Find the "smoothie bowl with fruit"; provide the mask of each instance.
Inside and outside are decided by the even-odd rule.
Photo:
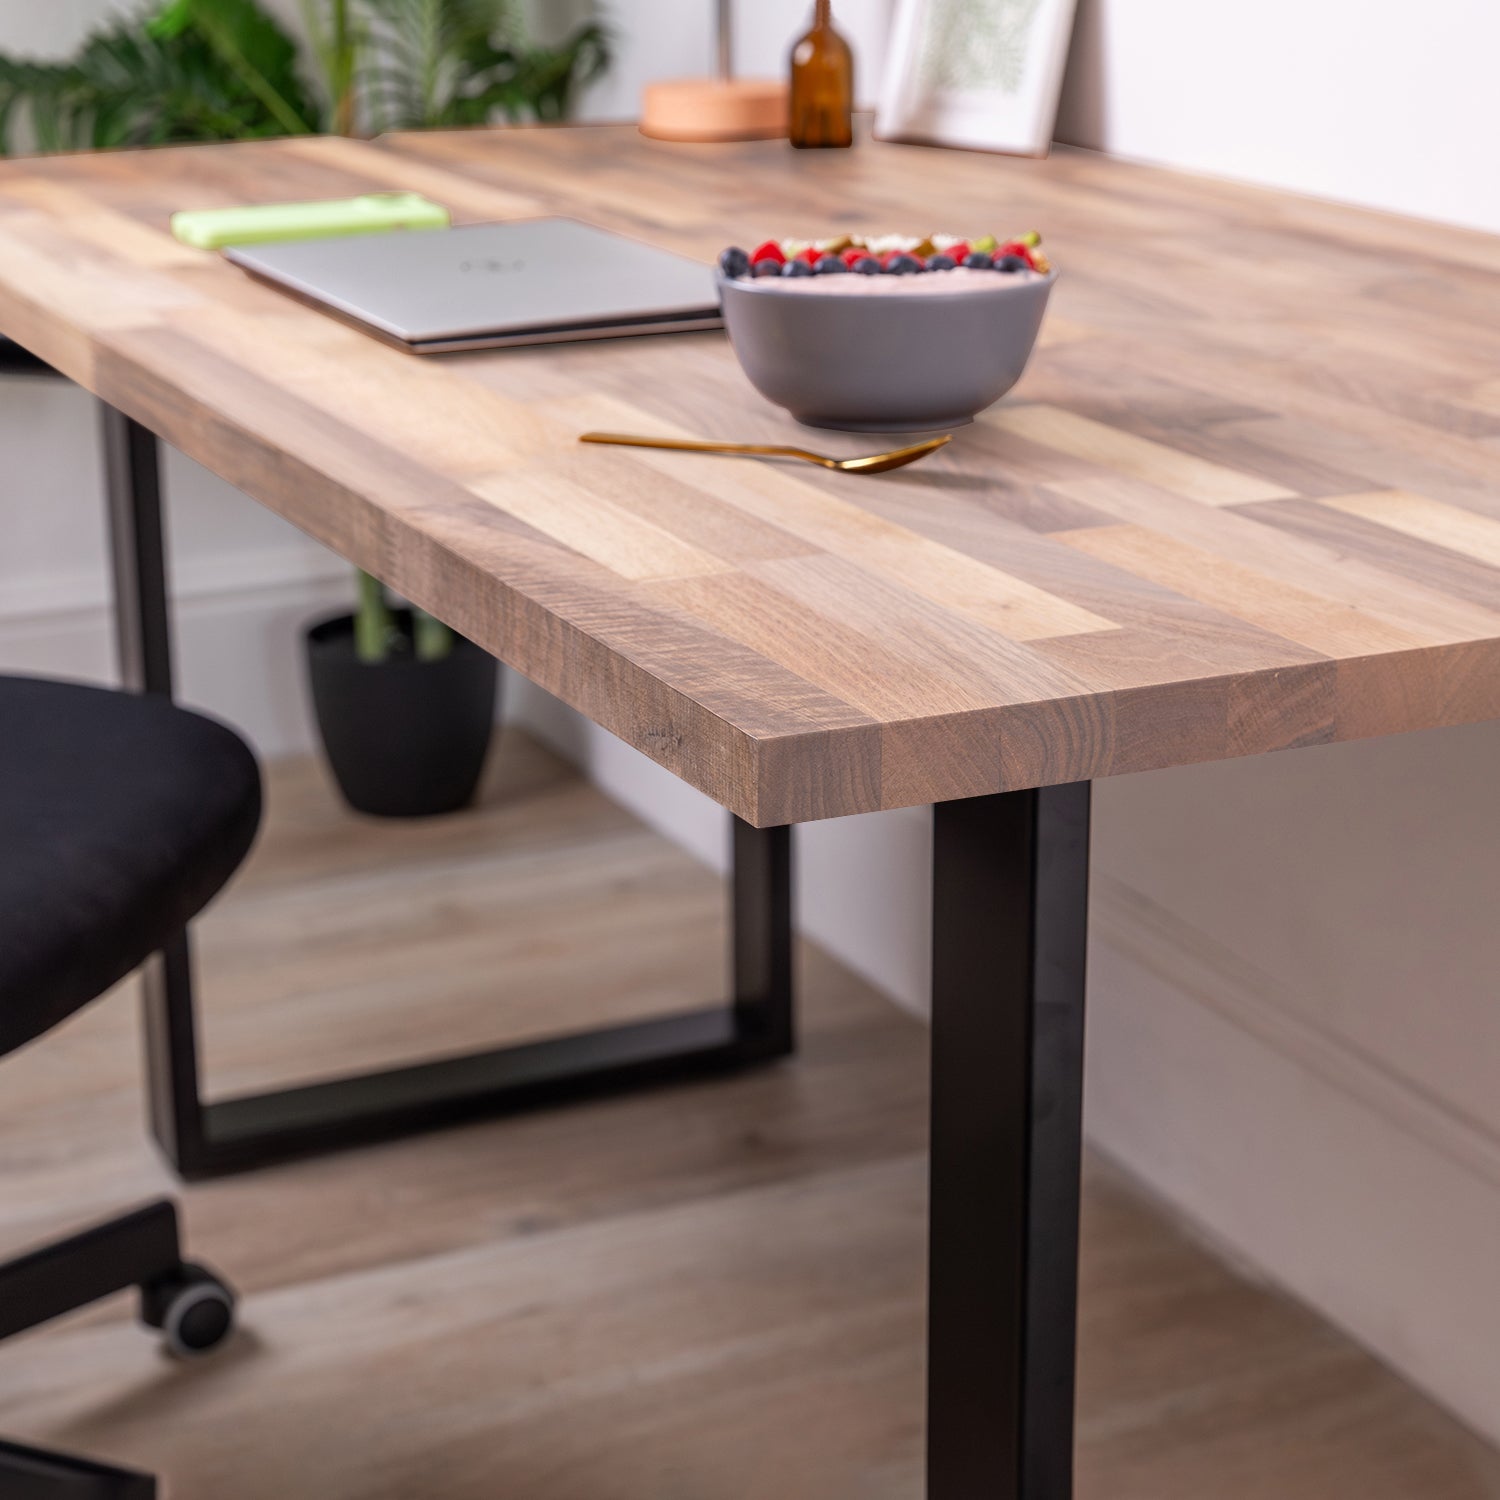
[[[726,328],[745,374],[760,393],[807,425],[858,431],[927,430],[961,425],[1009,391],[1023,372],[1036,340],[1055,275],[1034,232],[1005,242],[988,235],[967,240],[957,236],[846,236],[824,241],[769,240],[751,252],[732,246],[719,257],[719,285]]]

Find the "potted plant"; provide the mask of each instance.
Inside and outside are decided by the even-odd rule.
[[[344,798],[356,810],[380,816],[431,816],[468,806],[481,776],[498,705],[498,669],[494,657],[419,610],[391,607],[378,580],[360,573],[358,608],[315,622],[306,632],[308,673],[315,713],[329,762]]]
[[[304,18],[322,88],[306,85],[298,43],[257,0],[167,0],[140,17],[115,19],[93,32],[73,59],[57,64],[0,57],[0,153],[23,131],[39,149],[76,149],[260,137],[330,130],[345,133],[565,118],[580,86],[603,70],[609,59],[609,36],[598,23],[583,24],[556,46],[536,45],[527,35],[513,0],[303,0]],[[360,811],[387,816],[429,815],[458,809],[473,799],[491,736],[499,692],[495,659],[420,610],[393,607],[376,579],[359,574],[356,610],[313,623],[306,632],[308,668],[316,716],[331,767],[347,801]]]

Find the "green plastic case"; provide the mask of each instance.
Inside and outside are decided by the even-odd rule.
[[[372,233],[396,229],[439,229],[451,226],[449,211],[416,193],[382,192],[341,200],[264,205],[178,212],[171,219],[172,234],[181,242],[210,251],[231,246]]]

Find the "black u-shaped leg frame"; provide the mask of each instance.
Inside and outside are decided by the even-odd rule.
[[[791,855],[789,828],[758,830],[736,818],[733,829],[731,1003],[713,1008],[449,1059],[216,1102],[203,1100],[199,1072],[190,937],[186,930],[149,962],[143,974],[150,1122],[163,1151],[183,1178],[201,1178],[457,1123],[462,1120],[770,1061],[794,1050]],[[158,448],[156,436],[109,405],[101,404],[120,669],[125,687],[171,697],[173,674]]]

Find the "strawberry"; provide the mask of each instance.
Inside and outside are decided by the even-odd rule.
[[[786,257],[775,240],[768,240],[762,244],[751,254],[750,261],[752,266],[766,260],[779,264],[785,263]]]
[[[865,247],[852,247],[842,253],[841,258],[846,266],[852,268],[859,261],[869,256],[870,252]]]
[[[1031,247],[1022,240],[1014,240],[1003,245],[995,252],[996,261],[1007,255],[1013,255],[1025,260],[1028,266],[1035,270],[1035,258]]]
[[[815,268],[824,253],[815,246],[810,246],[797,254],[794,258],[802,261]]]
[[[962,265],[969,254],[972,253],[970,244],[965,241],[960,241],[947,247],[942,253],[952,258],[956,265]]]

